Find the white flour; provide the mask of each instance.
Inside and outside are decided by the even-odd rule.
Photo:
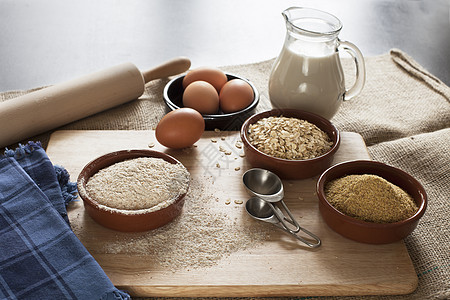
[[[273,227],[262,222],[252,221],[244,227],[237,218],[231,217],[227,210],[235,209],[241,211],[245,209],[242,204],[233,203],[228,205],[213,195],[213,191],[206,187],[212,183],[206,180],[198,181],[192,180],[189,192],[186,196],[185,204],[181,215],[172,222],[158,229],[142,233],[128,233],[116,232],[114,239],[104,244],[100,252],[112,254],[150,255],[152,264],[158,264],[167,270],[174,272],[180,269],[193,269],[201,267],[209,267],[215,265],[222,259],[237,251],[253,248],[269,239]]]
[[[100,204],[103,209],[118,210],[123,213],[139,213],[157,210],[172,204],[178,196],[187,192],[189,181],[189,173],[185,167],[181,164],[172,164],[160,158],[146,157],[141,157],[116,163],[106,168],[100,170],[90,178],[86,185],[86,192],[91,198]]]

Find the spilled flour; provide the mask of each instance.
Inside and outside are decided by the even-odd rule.
[[[113,254],[150,255],[152,264],[156,263],[165,269],[174,272],[181,269],[190,269],[213,266],[236,251],[254,248],[269,238],[272,228],[265,223],[247,219],[244,205],[241,201],[228,203],[214,196],[214,188],[212,180],[206,180],[192,179],[183,210],[180,216],[170,223],[160,228],[151,231],[140,233],[130,233],[114,232],[110,238],[97,251],[101,253]],[[74,228],[75,233],[83,240],[82,228]]]

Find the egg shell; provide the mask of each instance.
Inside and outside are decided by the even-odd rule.
[[[209,83],[219,92],[224,84],[226,83],[228,79],[225,73],[219,69],[214,67],[198,67],[200,68],[193,69],[187,73],[183,79],[182,85],[184,89],[190,84],[195,81],[199,81],[200,80],[205,81]]]
[[[234,79],[227,82],[222,88],[220,92],[219,99],[219,103],[221,110],[225,113],[230,113],[239,111],[247,107],[252,103],[254,96],[253,90],[249,84],[243,80],[239,79]]]
[[[183,93],[182,101],[184,107],[192,108],[196,110],[202,114],[216,114],[219,109],[219,95],[216,90],[212,85],[205,81],[195,81],[187,86]]]
[[[199,140],[203,133],[205,128],[205,123],[201,114],[192,108],[179,108],[168,113],[160,120],[155,130],[155,136],[159,143],[169,148],[176,149],[180,149],[192,146],[192,145]]]

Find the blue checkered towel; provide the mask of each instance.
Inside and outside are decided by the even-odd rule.
[[[69,226],[66,209],[66,204],[74,199],[73,193],[76,189],[75,185],[69,182],[68,174],[63,168],[53,165],[39,143],[31,142],[13,151],[7,150],[4,156],[0,156],[0,299],[109,299],[107,300],[131,299],[129,295],[115,288],[102,269],[74,234]]]

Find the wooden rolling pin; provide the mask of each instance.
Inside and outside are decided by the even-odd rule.
[[[130,63],[125,63],[72,80],[46,88],[0,103],[0,147],[4,147],[41,133],[83,118],[138,98],[143,94],[146,83],[152,80],[178,74],[188,70],[191,64],[189,59],[181,57],[176,58],[145,72],[141,73],[137,67]]]

